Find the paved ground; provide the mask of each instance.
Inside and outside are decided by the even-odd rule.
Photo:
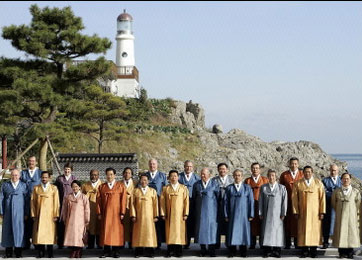
[[[197,256],[199,251],[199,246],[194,244],[193,244],[189,250],[183,250],[184,255],[183,259],[189,260],[190,259],[196,259],[201,260],[210,258],[202,258]],[[333,248],[330,248],[326,250],[318,249],[318,258],[325,259],[336,259],[338,255],[337,249]],[[83,258],[92,259],[98,259],[102,252],[102,250],[96,249],[90,250],[83,250]],[[282,250],[282,258],[293,259],[299,259],[299,251],[294,249],[289,250]],[[69,253],[70,252],[68,249],[64,249],[60,250],[56,249],[54,253],[55,258],[60,259],[68,259]],[[256,249],[254,250],[248,250],[248,258],[257,259],[265,259],[261,257],[261,249]],[[223,247],[217,251],[217,257],[213,258],[214,260],[225,259],[223,260],[230,259],[226,257],[227,255],[227,249]],[[155,260],[163,260],[166,258],[164,256],[166,252],[166,247],[164,244],[161,248],[161,251],[156,251]],[[120,259],[133,258],[133,251],[129,249],[122,249]],[[27,250],[23,252],[24,258],[29,259],[36,259],[35,257],[37,253],[35,250]],[[5,250],[2,247],[0,254],[3,255]],[[355,259],[362,259],[360,256],[355,256]],[[234,257],[234,259],[243,259],[238,257]],[[142,257],[139,259],[150,259]],[[269,257],[268,259],[277,259]],[[173,260],[177,258],[172,257]]]

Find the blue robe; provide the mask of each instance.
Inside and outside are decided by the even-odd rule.
[[[41,172],[42,172],[38,167],[33,176],[33,177],[30,176],[29,169],[28,169],[21,171],[21,175],[20,180],[26,184],[29,194],[27,203],[30,205],[30,201],[31,195],[35,186],[40,184],[41,182]],[[29,210],[28,215],[30,215],[30,207],[28,207]]]
[[[151,173],[149,172],[145,173],[148,175],[149,179],[149,184],[148,186],[156,190],[157,192],[158,197],[162,196],[161,195],[162,189],[164,185],[165,187],[168,183],[165,173],[163,173],[159,171],[158,170],[153,180],[151,177]]]
[[[205,190],[203,186],[202,179],[196,182],[193,187],[193,193],[192,198],[195,211],[195,243],[200,243],[198,244],[205,245],[216,244],[217,240],[217,232],[218,224],[217,220],[218,212],[218,201],[220,197],[220,188],[218,184],[214,181],[211,178]]]
[[[189,192],[189,197],[192,198],[192,194],[193,186],[196,182],[200,180],[200,176],[194,173],[192,175],[189,181],[187,181],[186,177],[186,173],[182,172],[179,175],[179,183],[184,185],[188,188]]]
[[[195,211],[194,202],[192,199],[192,194],[193,186],[196,182],[200,180],[200,176],[195,173],[193,173],[189,181],[187,181],[185,172],[183,172],[179,174],[179,182],[187,187],[189,192],[189,199],[190,197],[189,204],[189,215],[186,222],[187,228],[187,236],[189,240],[192,237],[194,237],[195,217]]]
[[[1,243],[3,247],[24,247],[24,215],[30,216],[26,212],[29,212],[29,204],[26,203],[29,195],[28,190],[26,184],[20,181],[17,186],[15,190],[10,181],[2,183],[2,188],[0,194],[0,214],[3,215],[2,232],[2,238]]]
[[[326,214],[324,215],[323,224],[322,223],[323,229],[323,237],[332,236],[334,231],[335,215],[335,210],[332,208],[331,203],[331,199],[333,191],[337,188],[341,187],[342,183],[341,184],[341,179],[338,175],[337,180],[335,185],[331,177],[330,176],[325,178],[322,181],[324,185],[326,194]]]
[[[227,246],[244,245],[249,246],[251,241],[251,232],[250,223],[248,219],[254,217],[254,201],[253,192],[250,186],[246,184],[242,184],[238,192],[235,186],[236,185],[232,184],[227,187],[225,191],[224,202],[224,210],[225,218],[228,218],[228,227],[226,241]]]

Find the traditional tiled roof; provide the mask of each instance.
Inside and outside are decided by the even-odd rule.
[[[132,163],[136,163],[137,161],[137,155],[134,153],[123,153],[101,154],[95,154],[86,153],[82,154],[58,154],[57,158],[58,162],[74,162],[80,163],[85,162],[83,163],[90,162],[115,162]]]

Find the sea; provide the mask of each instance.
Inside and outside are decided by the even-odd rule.
[[[341,161],[343,161],[347,162],[347,170],[356,177],[357,177],[362,180],[362,154],[331,154],[331,156]]]

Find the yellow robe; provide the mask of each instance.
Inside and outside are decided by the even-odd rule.
[[[307,185],[304,178],[299,180],[294,184],[292,192],[292,200],[293,214],[299,214],[298,225],[298,246],[317,246],[322,244],[321,220],[319,218],[319,214],[326,214],[326,203],[324,187],[323,183],[319,179],[313,178],[309,187]]]
[[[34,245],[51,245],[56,243],[56,223],[53,219],[56,217],[59,217],[59,211],[60,207],[59,202],[59,195],[57,187],[55,185],[49,184],[48,188],[44,191],[40,183],[40,185],[35,186],[31,196],[31,217],[34,217],[33,232],[32,240]]]
[[[130,217],[136,217],[136,221],[133,225],[132,240],[132,247],[157,247],[157,241],[155,225],[154,220],[155,217],[158,217],[158,204],[157,191],[149,187],[146,193],[145,196],[140,188],[135,188],[130,204]]]
[[[124,217],[123,224],[124,222],[124,228],[125,242],[131,242],[132,234],[132,226],[133,224],[130,218],[130,203],[131,197],[133,194],[134,190],[138,183],[136,180],[132,179],[132,184],[131,182],[127,188],[125,181],[123,179],[122,181],[126,188],[127,194],[126,209],[126,213]]]
[[[93,189],[93,187],[90,180],[82,185],[82,193],[86,195],[87,196],[89,200],[90,214],[90,220],[88,228],[90,235],[99,235],[100,223],[100,222],[97,217],[97,206],[96,199],[98,191],[99,186],[103,183],[99,180],[97,184]]]
[[[176,192],[173,188],[171,184],[164,187],[160,199],[161,211],[160,215],[165,216],[166,238],[166,244],[171,245],[186,245],[186,221],[182,218],[189,215],[189,196],[187,187],[179,183]]]

